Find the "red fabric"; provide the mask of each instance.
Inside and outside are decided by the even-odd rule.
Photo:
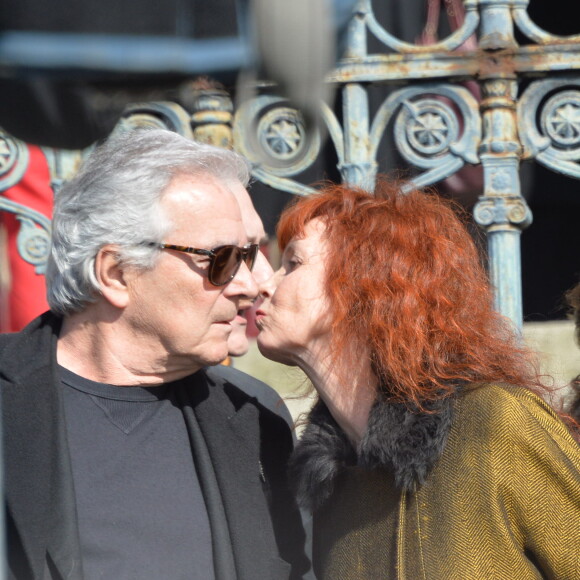
[[[0,323],[0,332],[18,331],[34,318],[48,309],[44,276],[35,273],[35,267],[22,259],[17,251],[16,238],[21,224],[12,213],[0,212],[0,223],[7,232],[8,261],[11,283],[8,294],[4,292],[0,299],[4,306]],[[53,194],[50,184],[50,174],[46,159],[41,149],[36,146],[28,145],[30,158],[28,167],[21,181],[1,194],[9,199],[38,211],[48,217],[52,217]]]

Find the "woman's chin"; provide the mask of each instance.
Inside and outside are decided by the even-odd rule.
[[[278,363],[290,366],[296,366],[296,363],[287,355],[289,354],[282,349],[271,344],[260,334],[257,338],[257,342],[258,348],[261,354],[268,359]]]

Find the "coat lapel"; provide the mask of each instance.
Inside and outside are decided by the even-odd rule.
[[[265,492],[266,483],[260,461],[261,438],[260,427],[260,413],[253,399],[229,383],[214,382],[202,371],[196,374],[196,383],[189,388],[196,420],[208,452],[219,494],[215,500],[221,501],[227,524],[238,579],[256,579],[284,578],[284,573],[288,574],[289,567],[278,558],[278,552]],[[275,571],[281,565],[283,572]]]
[[[10,540],[16,543],[8,546],[9,559],[19,554],[18,561],[11,562],[12,567],[28,571],[31,578],[42,578],[46,566],[56,568],[63,578],[79,580],[82,576],[72,477],[61,398],[59,394],[55,352],[59,321],[47,314],[30,326],[3,351],[0,367],[4,370],[1,379],[5,466],[4,479]]]

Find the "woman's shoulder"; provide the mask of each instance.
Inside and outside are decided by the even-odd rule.
[[[464,400],[467,405],[489,405],[493,407],[522,407],[530,410],[537,409],[541,409],[557,418],[558,415],[555,410],[540,396],[532,390],[526,387],[497,382],[482,382],[469,384],[461,390],[459,398]]]
[[[521,439],[547,437],[560,446],[570,448],[575,455],[580,453],[580,447],[554,408],[540,396],[529,388],[501,383],[475,383],[463,389],[457,400],[455,407],[455,419],[459,424],[476,427],[479,433],[484,436]]]

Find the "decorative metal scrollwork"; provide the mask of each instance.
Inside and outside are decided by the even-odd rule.
[[[568,150],[573,148],[577,148],[580,144],[580,91],[571,91],[567,90],[550,97],[543,108],[541,116],[541,126],[544,131],[552,141],[553,146]]]
[[[19,253],[24,260],[36,267],[36,274],[44,274],[49,251],[50,241],[50,235],[48,231],[42,228],[37,227],[32,219],[17,215],[17,219],[22,223],[17,238],[17,245]]]
[[[531,224],[532,216],[530,209],[522,198],[518,196],[505,196],[491,197],[482,198],[476,205],[473,214],[476,222],[481,226],[489,226],[493,224],[495,226],[514,225],[523,228]]]
[[[257,131],[263,151],[267,151],[270,156],[281,162],[294,159],[296,157],[306,141],[305,128],[300,115],[296,110],[286,107],[283,107],[270,111],[259,120]]]
[[[459,126],[456,116],[448,105],[443,101],[427,98],[414,103],[410,101],[404,101],[400,114],[396,117],[395,132],[398,137],[404,135],[407,139],[398,139],[397,143],[401,149],[405,149],[406,157],[410,159],[416,156],[417,164],[421,164],[422,158],[441,154],[449,150],[450,145],[459,137]]]
[[[410,53],[429,52],[439,50],[453,50],[464,44],[469,37],[474,34],[479,23],[479,15],[477,11],[477,0],[464,0],[465,14],[465,20],[462,26],[447,38],[435,44],[427,45],[414,44],[402,41],[389,33],[376,19],[372,5],[372,0],[360,0],[356,13],[358,17],[364,19],[371,33],[388,48],[401,53]]]
[[[435,183],[453,174],[467,162],[475,164],[479,162],[477,150],[481,137],[481,125],[478,102],[467,89],[457,86],[439,84],[405,88],[391,94],[383,103],[379,109],[372,124],[370,133],[371,155],[376,156],[380,141],[390,120],[395,116],[394,132],[397,146],[401,154],[412,166],[429,170],[412,179],[412,187],[421,187]]]
[[[550,33],[544,30],[531,20],[527,12],[527,8],[529,4],[529,0],[511,0],[513,4],[512,13],[514,22],[519,30],[528,38],[539,44],[545,44],[553,42],[560,42],[564,40],[571,42],[578,42],[580,39],[580,35],[575,35],[563,36]]]
[[[114,132],[130,130],[141,127],[147,127],[165,129],[173,131],[187,138],[193,138],[193,134],[188,113],[178,104],[171,102],[159,101],[161,102],[140,103],[129,105],[125,110],[121,118],[115,127]]]
[[[580,165],[576,162],[580,161],[580,77],[563,77],[557,79],[537,81],[531,84],[521,97],[518,106],[518,128],[524,150],[524,157],[534,157],[543,165],[553,170],[580,179]]]
[[[308,168],[315,160],[320,150],[320,131],[316,128],[307,128],[302,115],[299,111],[289,106],[286,100],[273,96],[260,96],[242,104],[235,115],[233,132],[235,149],[249,159],[253,166],[252,174],[261,181],[275,188],[300,195],[311,193],[313,189],[287,177],[296,175]]]
[[[4,197],[0,196],[0,211],[6,211],[15,215],[21,224],[17,238],[17,249],[22,258],[27,262],[35,266],[35,270],[37,274],[45,274],[46,262],[48,258],[50,233],[51,226],[49,218],[34,210]]]
[[[20,225],[16,240],[18,252],[25,261],[35,266],[36,273],[40,274],[44,273],[49,250],[50,226],[50,221],[47,217],[36,211],[5,197],[0,195],[0,211],[5,211],[14,214]],[[6,190],[16,185],[23,177],[28,167],[29,159],[29,153],[26,144],[5,133],[0,130],[0,191]]]
[[[25,144],[5,133],[0,128],[0,191],[5,190],[13,186],[21,180],[28,166],[29,158],[28,150]]]

